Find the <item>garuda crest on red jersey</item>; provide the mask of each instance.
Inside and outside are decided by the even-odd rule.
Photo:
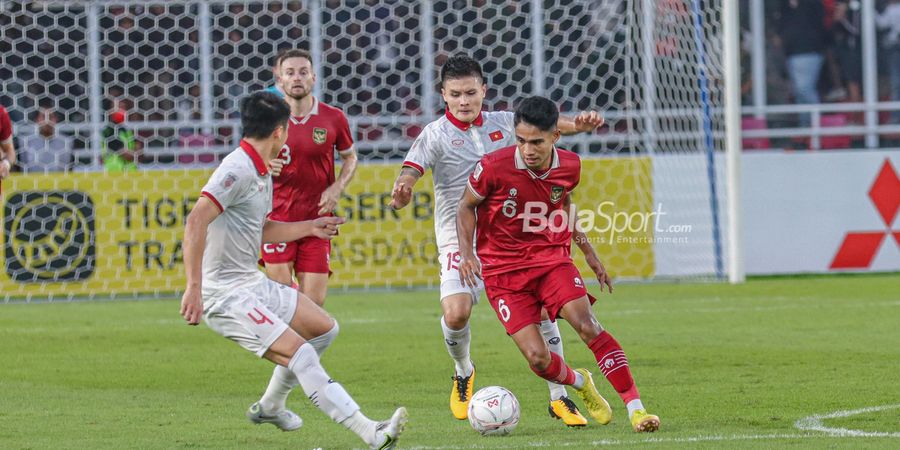
[[[320,145],[325,143],[327,135],[327,130],[323,128],[314,128],[313,133],[313,142]]]
[[[553,204],[558,203],[559,201],[562,197],[564,192],[564,188],[561,186],[552,186],[551,189],[551,194],[550,199]]]

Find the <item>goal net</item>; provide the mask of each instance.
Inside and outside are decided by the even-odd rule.
[[[81,1],[0,2],[0,100],[12,117],[22,170],[2,182],[2,262],[0,300],[157,296],[176,294],[184,285],[181,242],[184,219],[212,169],[239,141],[238,98],[272,84],[271,61],[278,49],[298,47],[310,49],[318,76],[315,91],[322,101],[342,108],[349,117],[362,165],[337,210],[350,220],[333,244],[331,288],[386,288],[437,287],[439,271],[433,229],[430,173],[420,183],[410,207],[396,213],[388,207],[391,186],[407,149],[424,125],[442,114],[438,69],[450,54],[464,51],[482,62],[489,88],[485,110],[512,110],[522,97],[540,94],[555,100],[565,115],[593,109],[605,115],[607,125],[594,133],[565,137],[559,146],[577,151],[583,159],[582,181],[574,199],[589,226],[589,236],[613,276],[619,279],[722,278],[724,271],[724,211],[722,49],[721,0],[391,1]],[[103,170],[103,156],[114,151],[136,156],[137,171]]]

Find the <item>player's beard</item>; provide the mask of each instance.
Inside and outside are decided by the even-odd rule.
[[[308,89],[304,85],[302,93],[298,94],[294,94],[291,89],[286,89],[282,88],[286,96],[287,96],[295,100],[302,100],[312,92]]]

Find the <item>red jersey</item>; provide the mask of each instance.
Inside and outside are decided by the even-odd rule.
[[[287,140],[278,157],[286,161],[281,174],[273,179],[273,209],[270,216],[273,220],[284,221],[298,221],[318,218],[319,202],[322,194],[335,180],[335,160],[334,151],[342,152],[351,148],[353,143],[348,122],[341,110],[314,99],[314,104],[309,114],[302,118],[293,116],[289,119]]]
[[[12,126],[10,118],[6,109],[2,106],[0,106],[0,143],[5,142],[11,139],[12,135]]]
[[[549,170],[542,173],[536,173],[527,167],[515,145],[498,150],[483,157],[469,178],[468,189],[476,196],[484,199],[477,209],[476,248],[484,276],[491,276],[526,268],[540,267],[570,262],[571,242],[572,233],[564,205],[565,199],[580,181],[581,160],[575,153],[555,148]]]

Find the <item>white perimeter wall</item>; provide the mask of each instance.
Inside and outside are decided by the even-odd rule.
[[[863,151],[782,152],[744,153],[742,157],[742,221],[744,266],[747,274],[828,273],[847,232],[900,232],[900,212],[888,228],[868,194],[886,160],[900,176],[900,150]],[[708,177],[704,155],[654,156],[654,200],[666,213],[660,225],[665,230],[671,225],[691,225],[691,231],[657,233],[655,237],[685,238],[678,242],[659,240],[655,243],[656,276],[715,275],[715,265]],[[853,271],[900,271],[900,246],[892,236],[886,234],[869,267]],[[725,200],[724,158],[716,157],[718,198]],[[723,252],[727,247],[725,204],[719,202]],[[900,199],[899,191],[890,193],[889,197]],[[727,270],[727,253],[724,257]]]

